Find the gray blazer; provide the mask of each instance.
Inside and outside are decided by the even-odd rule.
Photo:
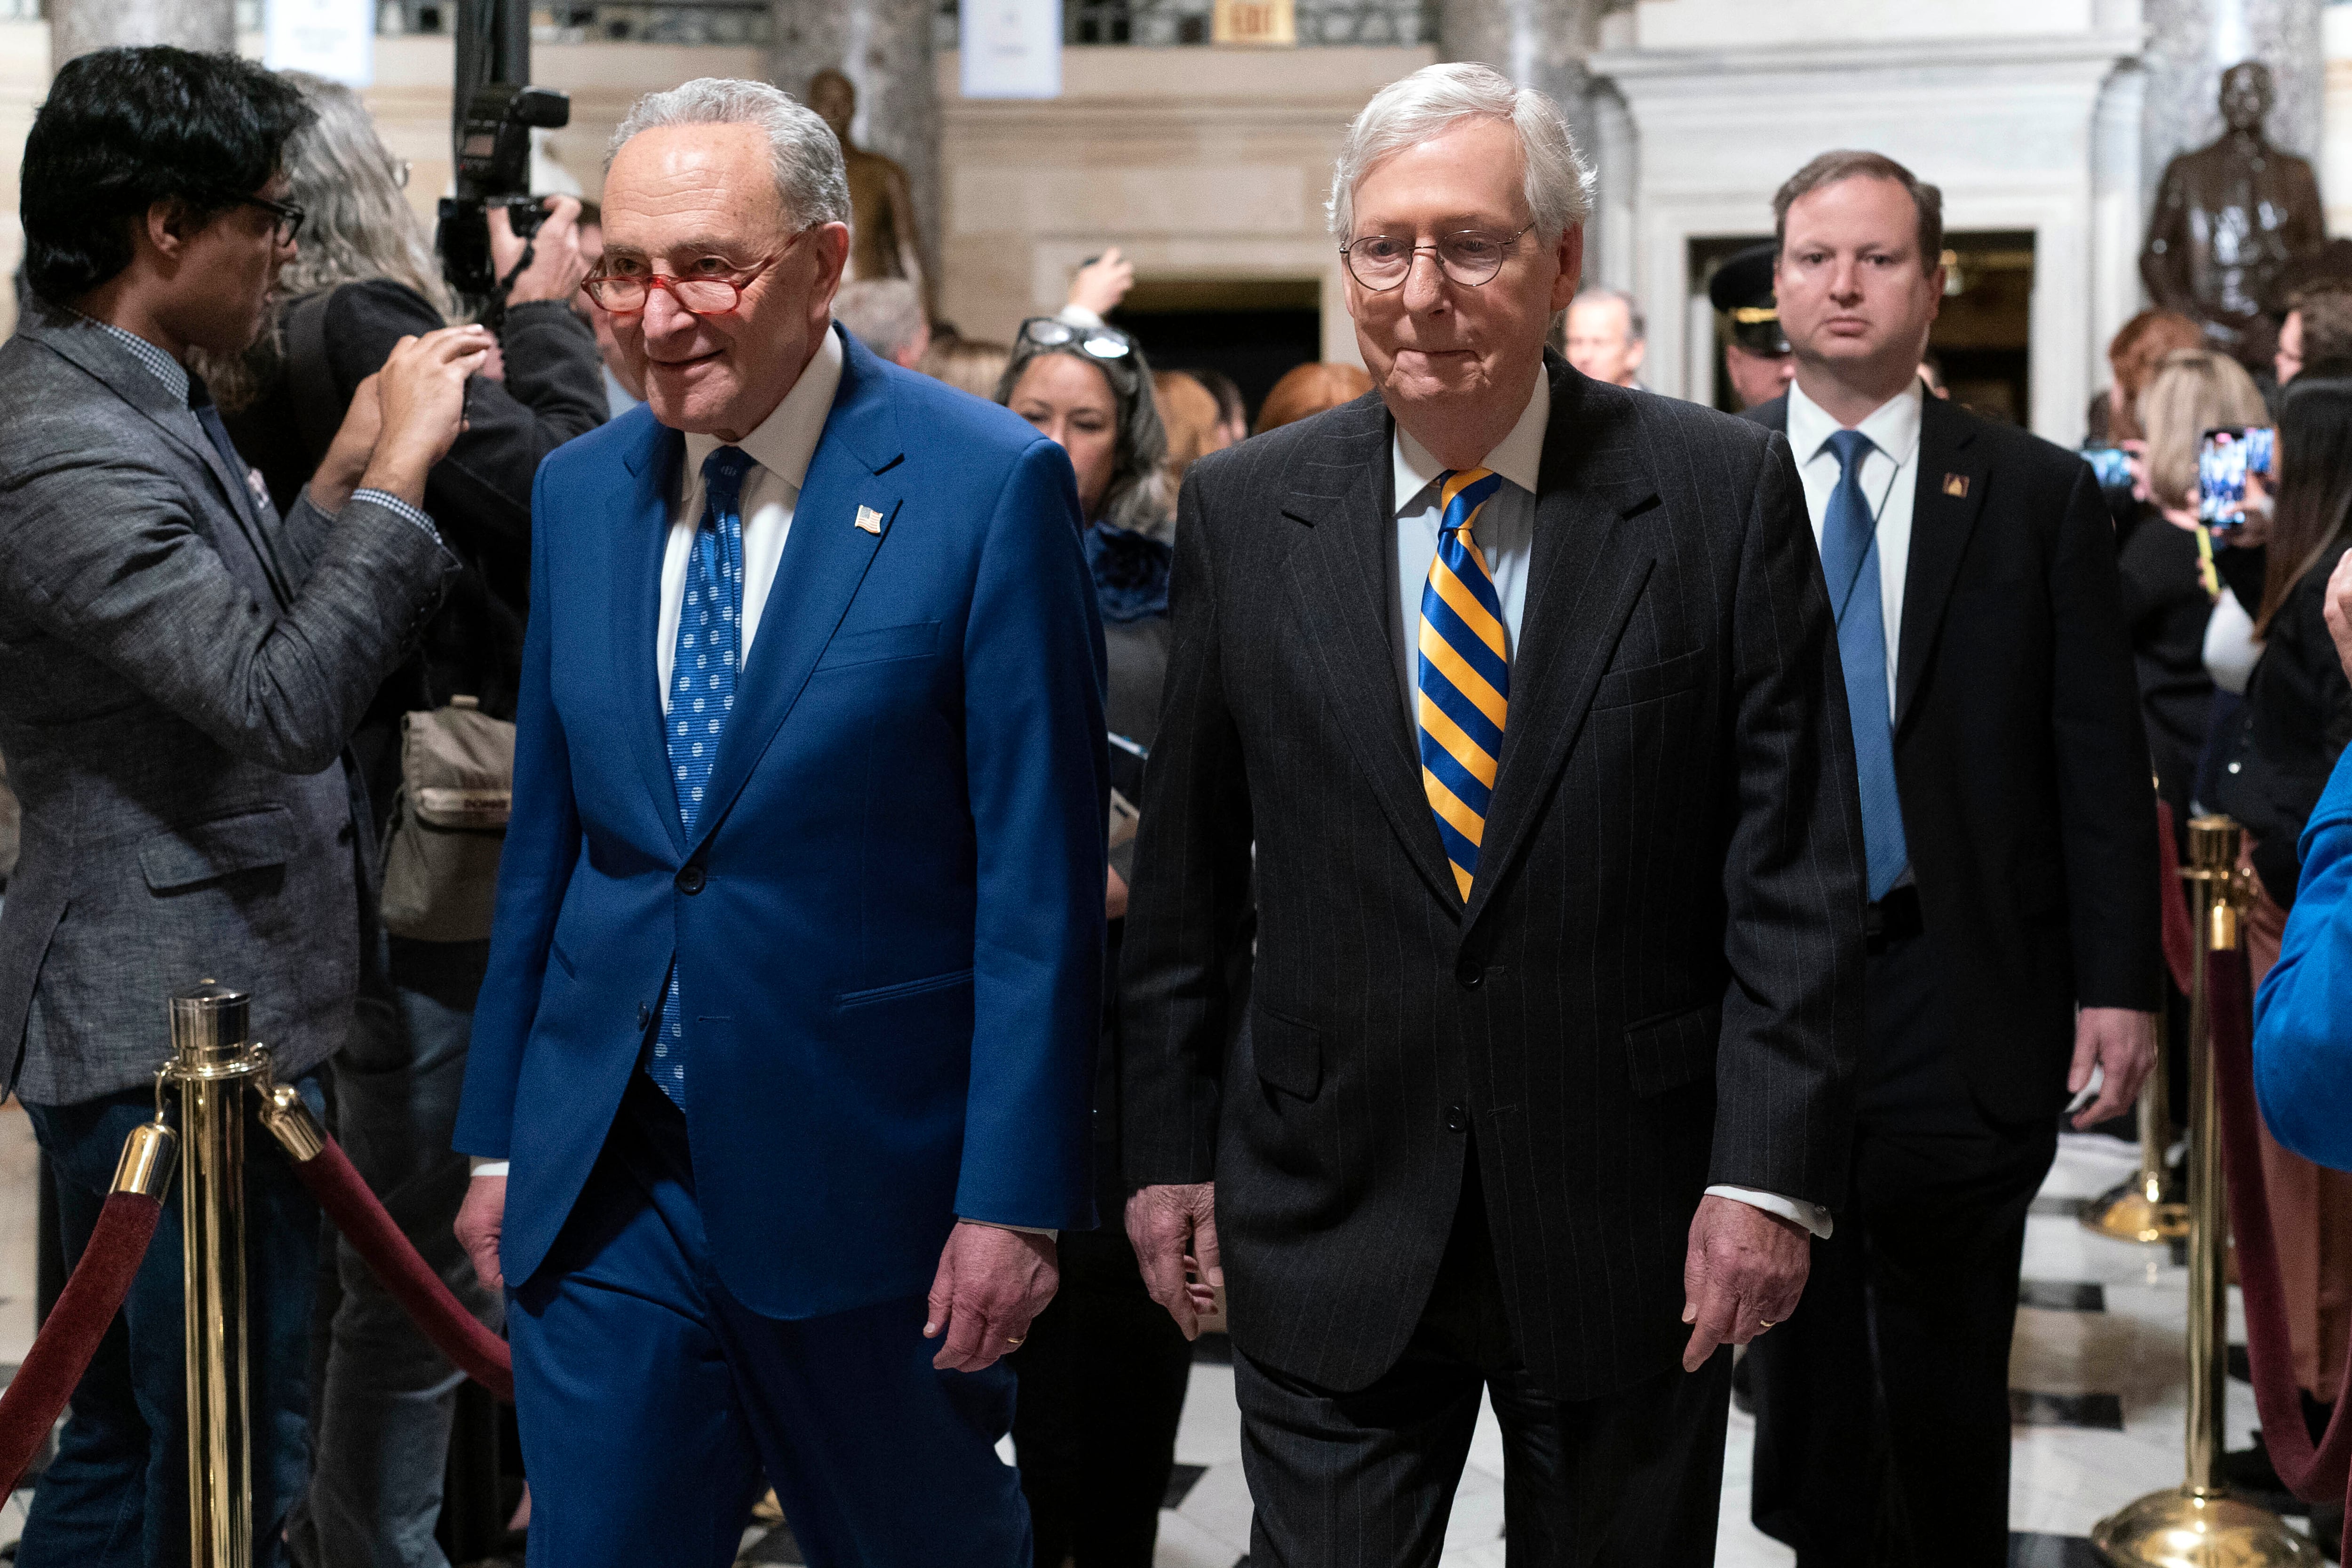
[[[346,736],[441,599],[456,562],[415,522],[366,500],[327,517],[304,500],[285,519],[220,458],[187,405],[110,333],[71,313],[34,310],[0,350],[0,752],[23,809],[21,858],[0,915],[0,1079],[36,1104],[70,1104],[145,1084],[169,1051],[166,997],[210,977],[253,993],[255,1029],[289,1073],[313,1068],[341,1046],[357,985],[364,806],[341,760]]]

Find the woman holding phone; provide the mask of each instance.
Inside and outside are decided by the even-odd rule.
[[[2286,388],[2280,410],[2264,577],[2253,625],[2263,649],[2209,804],[2244,826],[2256,899],[2244,926],[2252,978],[2258,986],[2275,960],[2301,869],[2297,843],[2352,732],[2352,690],[2325,618],[2328,576],[2352,544],[2352,380],[2304,376]],[[2324,1421],[2341,1382],[2347,1339],[2352,1339],[2352,1174],[2321,1168],[2280,1147],[2263,1133],[2263,1162],[2285,1279],[2295,1366],[2309,1420]]]

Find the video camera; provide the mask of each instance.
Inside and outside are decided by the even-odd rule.
[[[512,280],[499,278],[492,259],[488,216],[491,207],[504,208],[515,236],[527,239],[536,233],[546,214],[540,198],[530,192],[530,132],[536,129],[557,129],[568,124],[570,106],[567,93],[545,88],[496,81],[477,86],[467,97],[457,140],[456,196],[441,198],[436,244],[447,282],[461,297],[485,301],[485,315],[494,320],[503,310],[506,289]]]

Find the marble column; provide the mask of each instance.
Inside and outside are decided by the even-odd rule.
[[[1519,84],[1551,94],[1567,114],[1588,163],[1597,163],[1603,145],[1584,60],[1596,45],[1601,15],[1621,7],[1616,0],[1440,0],[1439,45],[1442,58],[1481,61],[1494,66]],[[1597,280],[1601,275],[1600,216],[1609,196],[1598,192],[1593,222],[1588,224],[1585,276]]]
[[[850,138],[856,145],[898,162],[907,173],[920,233],[920,249],[927,277],[938,279],[942,195],[940,175],[940,114],[936,85],[933,36],[934,0],[773,0],[773,36],[769,66],[771,79],[798,99],[803,99],[811,76],[828,67],[840,69],[855,85],[858,101]]]
[[[2265,127],[2269,140],[2283,149],[2317,161],[2321,144],[2325,69],[2321,29],[2322,0],[2143,0],[2147,39],[2143,59],[2146,79],[2140,175],[2143,211],[2148,206],[2170,157],[2213,142],[2223,131],[2218,108],[2219,78],[2230,66],[2252,59],[2270,66],[2278,100]]]
[[[48,8],[52,29],[52,68],[82,54],[110,46],[169,44],[203,51],[228,50],[235,45],[235,0],[52,0]]]

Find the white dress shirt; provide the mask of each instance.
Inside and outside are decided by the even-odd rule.
[[[1902,391],[1854,426],[1873,443],[1862,461],[1860,483],[1874,516],[1886,661],[1885,683],[1891,721],[1894,717],[1900,645],[1902,607],[1916,498],[1924,387],[1915,376]],[[1798,464],[1817,550],[1822,539],[1827,505],[1839,481],[1842,468],[1828,440],[1843,426],[1792,382],[1788,394],[1787,436]]]
[[[1473,541],[1486,560],[1501,606],[1508,658],[1516,659],[1523,622],[1536,521],[1536,489],[1550,412],[1548,374],[1540,365],[1526,407],[1516,425],[1478,465],[1498,474],[1504,481],[1484,506],[1472,528]],[[1396,505],[1398,619],[1391,630],[1407,714],[1414,712],[1418,679],[1418,629],[1423,593],[1437,549],[1440,521],[1437,482],[1445,467],[1400,425],[1395,429],[1391,456]],[[1746,1204],[1803,1226],[1818,1237],[1830,1237],[1833,1219],[1823,1206],[1756,1189],[1716,1184],[1706,1193]]]
[[[790,391],[761,424],[736,444],[752,461],[740,495],[744,574],[739,671],[748,666],[751,647],[789,534],[803,483],[826,423],[842,374],[843,351],[837,335],[827,329],[817,350]],[[678,496],[663,561],[656,658],[665,713],[669,700],[672,668],[688,563],[704,507],[703,462],[725,442],[715,435],[687,433]]]

